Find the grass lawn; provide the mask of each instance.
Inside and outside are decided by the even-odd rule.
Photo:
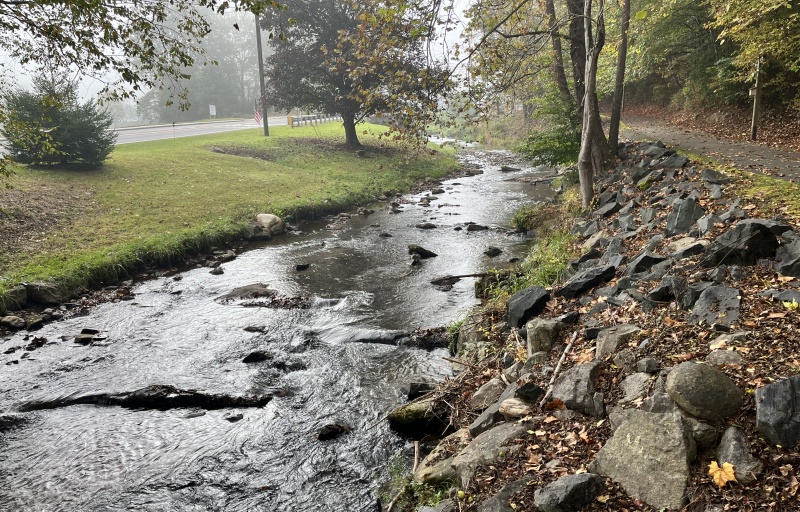
[[[378,195],[393,191],[405,191],[424,178],[441,178],[457,166],[452,153],[415,155],[404,147],[387,144],[383,148],[375,135],[382,127],[364,124],[361,137],[369,155],[364,159],[343,145],[344,135],[337,122],[314,127],[273,127],[269,138],[262,137],[260,129],[118,146],[104,167],[98,170],[17,168],[10,192],[0,191],[0,227],[26,212],[4,200],[4,194],[21,199],[43,197],[62,206],[49,228],[37,233],[26,233],[0,255],[0,296],[17,283],[53,279],[72,289],[111,281],[150,263],[167,263],[241,235],[247,222],[257,213],[268,212],[295,218],[322,215],[372,200]],[[48,215],[46,208],[38,215]]]

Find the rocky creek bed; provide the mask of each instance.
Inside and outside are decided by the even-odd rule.
[[[37,282],[20,287],[20,302],[29,306],[4,313],[0,338],[0,508],[14,510],[181,510],[346,511],[375,509],[377,485],[388,477],[387,462],[403,444],[385,422],[386,413],[409,395],[413,383],[431,383],[451,374],[441,326],[461,318],[474,304],[474,277],[442,279],[451,276],[479,275],[524,254],[532,237],[507,228],[509,219],[520,206],[553,196],[547,187],[526,182],[547,171],[521,164],[510,153],[464,153],[464,175],[427,185],[415,194],[387,197],[360,210],[330,217],[268,241],[221,249],[197,257],[187,269],[158,273],[97,292],[66,296],[64,290]],[[265,229],[271,231],[273,218],[261,217]],[[502,164],[515,170],[499,171]]]
[[[465,321],[459,333],[459,374],[442,382],[433,392],[393,411],[389,418],[394,428],[421,442],[423,458],[414,475],[415,480],[444,490],[445,499],[438,505],[418,508],[425,512],[477,511],[682,510],[713,512],[732,510],[798,510],[800,461],[800,232],[797,219],[785,218],[780,205],[753,204],[735,196],[734,177],[696,165],[658,143],[628,143],[618,169],[600,178],[597,208],[571,226],[584,252],[564,281],[550,289],[531,287],[510,297],[504,311],[478,310]]]

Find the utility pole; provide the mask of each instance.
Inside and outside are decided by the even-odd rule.
[[[255,14],[256,38],[257,43],[260,89],[260,102],[263,125],[264,132],[264,136],[269,136],[269,131],[267,115],[266,100],[265,94],[266,94],[264,71],[260,23],[258,14]]]
[[[761,82],[760,71],[760,67],[762,59],[760,55],[757,61],[755,86],[750,89],[750,96],[754,97],[753,106],[753,110],[751,126],[751,132],[750,139],[754,141],[757,139],[758,126],[760,111]]]

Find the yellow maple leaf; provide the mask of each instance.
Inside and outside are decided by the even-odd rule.
[[[712,478],[715,484],[720,488],[724,487],[728,481],[732,481],[737,482],[734,473],[734,465],[726,461],[721,468],[716,461],[712,461],[709,465],[709,471],[708,473]]]

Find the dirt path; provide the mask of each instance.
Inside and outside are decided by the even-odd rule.
[[[795,182],[800,182],[800,153],[792,151],[773,148],[749,142],[725,141],[701,131],[692,130],[654,119],[637,116],[625,116],[623,122],[622,137],[634,140],[660,140],[666,145],[707,156],[722,163],[732,165],[740,169],[764,174]]]

